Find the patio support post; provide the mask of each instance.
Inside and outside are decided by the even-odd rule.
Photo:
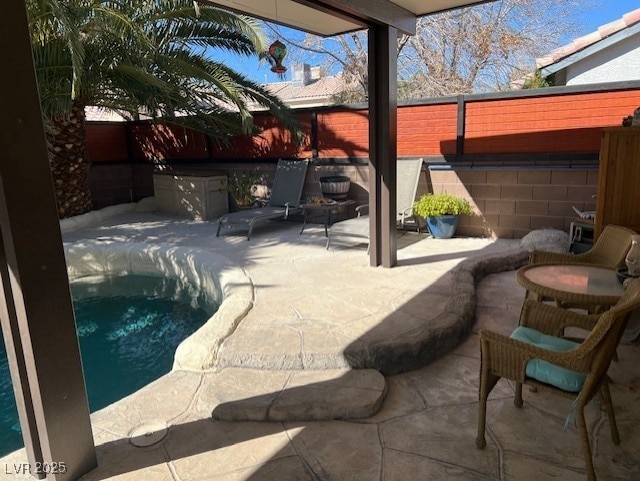
[[[8,74],[0,76],[0,105],[4,106],[0,129],[0,232],[2,246],[0,250],[0,318],[32,475],[36,474],[36,462],[47,472],[47,480],[76,480],[97,465],[65,261],[40,107],[24,1],[5,2],[0,20],[0,63]],[[19,469],[8,465],[6,469]]]
[[[457,123],[456,146],[455,157],[456,155],[456,160],[462,160],[464,153],[465,130],[466,128],[466,100],[464,95],[457,95]]]
[[[369,64],[368,80],[369,96],[369,155],[370,159],[369,198],[370,233],[370,266],[394,267],[397,263],[396,214],[397,114],[397,29],[386,25],[374,25],[369,30],[368,40]]]

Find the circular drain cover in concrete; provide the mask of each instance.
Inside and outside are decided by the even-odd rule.
[[[155,422],[149,423],[139,426],[132,431],[129,436],[131,444],[137,447],[146,447],[151,446],[163,440],[169,429],[163,421]]]

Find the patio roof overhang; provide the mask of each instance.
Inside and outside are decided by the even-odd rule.
[[[0,103],[5,107],[0,129],[0,316],[22,429],[30,463],[52,466],[61,461],[65,462],[67,472],[46,476],[53,480],[76,480],[97,464],[69,288],[64,254],[32,55],[24,0],[5,4],[0,22],[0,63],[13,74],[0,76]],[[334,34],[365,26],[369,29],[370,204],[371,236],[370,264],[391,267],[396,263],[395,167],[397,154],[396,74],[397,32],[410,33],[415,27],[415,16],[483,2],[454,0],[265,0],[257,3],[252,0],[208,0],[214,4],[251,14],[253,4],[272,3],[274,12],[263,12],[262,17],[277,21],[275,5],[279,14],[294,3],[321,12],[312,25],[305,25],[320,34],[320,24],[327,20],[334,23]],[[290,20],[291,25],[304,28],[307,10],[297,10]],[[325,27],[324,35],[333,33]]]
[[[417,17],[475,4],[484,3],[491,0],[310,0],[263,0],[259,2],[252,0],[200,0],[206,3],[213,3],[219,6],[258,18],[322,36],[333,36],[365,28],[373,24],[384,24],[396,28],[402,33],[411,35],[415,34],[415,21]]]

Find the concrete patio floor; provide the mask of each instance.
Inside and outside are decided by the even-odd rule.
[[[374,369],[349,369],[354,363],[391,365],[387,358],[367,355],[386,338],[401,339],[422,332],[420,324],[443,319],[455,306],[450,303],[456,280],[454,268],[468,259],[513,252],[517,242],[476,239],[438,240],[407,232],[399,238],[398,265],[395,269],[370,268],[364,246],[345,245],[326,250],[322,226],[310,226],[299,236],[299,223],[260,226],[249,243],[240,231],[215,237],[216,224],[167,218],[151,213],[131,213],[104,220],[100,225],[65,233],[65,242],[75,243],[90,239],[112,242],[168,243],[196,247],[227,256],[247,272],[255,287],[254,307],[221,348],[217,369],[206,372],[174,371],[127,398],[91,415],[100,466],[83,480],[280,480],[515,480],[586,479],[576,428],[562,429],[571,402],[549,394],[524,392],[524,409],[513,406],[514,387],[503,379],[493,390],[487,414],[487,447],[482,451],[475,447],[478,400],[479,349],[476,331],[487,328],[508,334],[516,326],[524,291],[517,285],[513,270],[489,275],[477,284],[476,321],[470,334],[458,345],[420,368],[383,377]],[[620,430],[621,446],[612,445],[606,415],[595,405],[587,411],[599,480],[640,480],[640,347],[623,341],[610,371],[612,395]],[[322,408],[312,404],[329,403],[330,416],[342,410],[346,419],[314,421],[286,419],[294,410],[322,418]],[[24,450],[0,459],[0,479],[32,479],[10,472],[11,466],[25,461]],[[266,416],[279,422],[225,421],[211,418],[222,407],[222,416],[236,419]],[[364,418],[357,414],[378,411]]]

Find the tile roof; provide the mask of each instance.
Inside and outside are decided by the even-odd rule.
[[[558,62],[602,40],[635,24],[640,22],[640,8],[623,15],[622,18],[601,26],[596,31],[575,39],[570,43],[559,48],[547,55],[543,57],[536,59],[536,65],[538,69],[543,68]]]
[[[334,76],[324,76],[312,80],[306,85],[290,81],[275,82],[263,85],[270,93],[276,96],[290,107],[313,107],[330,104],[332,96],[339,93],[347,87],[342,73],[340,73]],[[126,117],[115,111],[89,105],[85,109],[86,121],[127,121]],[[239,110],[234,104],[220,100],[218,105],[231,111]],[[249,109],[256,111],[267,109],[256,102],[248,101]]]
[[[345,89],[345,83],[342,74],[337,74],[339,75],[322,77],[312,81],[306,85],[298,84],[292,81],[288,81],[266,84],[265,87],[269,92],[277,96],[285,103],[298,103],[302,101],[315,101],[327,103],[332,96]]]

